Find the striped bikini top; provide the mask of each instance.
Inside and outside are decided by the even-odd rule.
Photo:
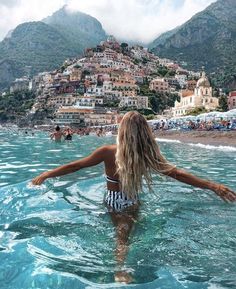
[[[120,181],[112,178],[105,174],[105,177],[106,181],[111,183],[118,184],[120,183]]]

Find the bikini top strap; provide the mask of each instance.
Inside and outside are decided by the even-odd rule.
[[[107,181],[112,183],[119,184],[120,183],[119,180],[114,179],[110,177],[105,174],[104,176],[106,180]]]

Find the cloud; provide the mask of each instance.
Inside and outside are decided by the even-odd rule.
[[[153,40],[156,36],[181,24],[188,20],[196,13],[206,8],[211,3],[216,0],[29,0],[0,0],[0,40],[4,37],[9,30],[13,29],[20,23],[28,21],[37,21],[51,14],[67,3],[70,11],[79,11],[84,12],[98,19],[102,24],[107,33],[115,35],[118,39],[138,41],[146,43]]]
[[[14,6],[20,2],[19,0],[0,0],[0,5],[3,6],[11,7]]]
[[[87,13],[99,19],[107,33],[112,34],[121,39],[130,39],[135,41],[148,42],[152,41],[156,36],[181,24],[182,24],[198,12],[206,8],[211,3],[216,1],[214,0],[118,0],[85,0],[87,1],[70,0],[68,4],[70,9],[73,11],[79,10]]]
[[[0,40],[5,37],[9,30],[13,29],[18,25],[24,22],[31,21],[38,21],[47,16],[51,14],[60,8],[65,4],[66,0],[8,0],[0,0]]]

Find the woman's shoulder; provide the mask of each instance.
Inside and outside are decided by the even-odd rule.
[[[117,145],[116,144],[112,144],[110,145],[105,145],[100,147],[99,149],[106,151],[116,151],[117,147]]]
[[[111,144],[113,145],[105,145],[100,147],[95,151],[97,151],[104,154],[115,154],[116,152],[117,147],[116,144]]]

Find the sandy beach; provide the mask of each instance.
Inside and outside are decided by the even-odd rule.
[[[236,131],[157,131],[156,134],[157,139],[163,139],[176,140],[180,141],[184,143],[192,143],[196,144],[198,143],[207,145],[224,146],[231,146],[236,147]]]

